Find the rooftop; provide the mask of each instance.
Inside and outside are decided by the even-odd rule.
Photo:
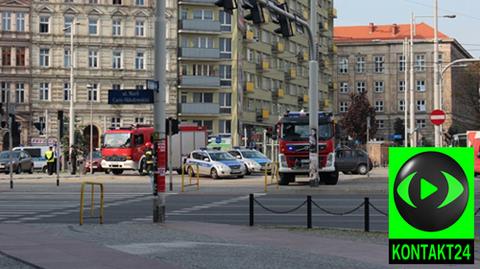
[[[385,40],[402,40],[406,38],[410,38],[410,24],[375,25],[373,22],[368,25],[362,26],[338,26],[334,28],[334,38],[336,42],[349,42],[362,41]],[[434,28],[425,23],[420,23],[415,25],[415,39],[424,39],[426,40],[434,38]],[[438,31],[438,38],[443,39],[450,39],[450,37]]]

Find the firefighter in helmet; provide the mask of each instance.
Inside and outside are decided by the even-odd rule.
[[[145,146],[146,146],[145,153],[145,169],[147,173],[149,173],[154,170],[153,169],[154,162],[153,155],[153,145],[149,142],[147,142]]]

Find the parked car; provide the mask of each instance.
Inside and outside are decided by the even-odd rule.
[[[360,149],[352,149],[347,148],[343,149],[336,149],[336,158],[335,160],[336,170],[340,171],[346,174],[352,173],[353,174],[363,174],[361,175],[367,174],[367,172],[373,168],[373,164],[371,160],[368,156],[366,152]]]
[[[102,156],[100,151],[93,151],[92,154],[92,163],[90,161],[90,154],[88,154],[84,157],[85,161],[85,171],[86,173],[90,173],[92,168],[93,168],[93,173],[98,172],[103,172],[104,170],[101,165],[102,160]]]
[[[267,157],[261,153],[256,150],[252,149],[242,148],[236,147],[229,151],[228,151],[231,155],[242,161],[244,165],[246,170],[246,174],[249,175],[256,172],[264,172],[266,168],[268,172],[271,170],[271,160]]]
[[[47,169],[47,161],[45,157],[45,152],[50,148],[47,146],[19,146],[21,147],[16,147],[12,149],[15,151],[20,151],[22,150],[28,153],[31,157],[33,161],[35,170],[40,170],[46,173]]]
[[[0,154],[0,172],[3,172],[7,174],[10,172],[10,155],[12,155],[13,171],[19,174],[22,172],[27,172],[32,174],[34,169],[34,165],[33,161],[31,157],[27,152],[23,151],[2,151]]]
[[[222,177],[232,177],[243,178],[246,173],[244,165],[237,159],[227,152],[222,151],[213,149],[203,149],[199,150],[196,150],[190,153],[186,160],[186,168],[189,175],[194,176],[197,172],[197,166],[198,164],[199,175],[206,175],[210,176],[214,179]]]

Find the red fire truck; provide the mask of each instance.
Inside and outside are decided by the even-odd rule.
[[[480,131],[467,131],[466,135],[467,137],[467,146],[469,147],[473,147],[474,149],[474,170],[475,176],[480,175]]]
[[[145,168],[144,161],[146,149],[153,144],[152,140],[152,136],[154,132],[154,128],[148,125],[137,125],[131,127],[107,130],[102,137],[102,160],[101,165],[104,170],[109,171],[116,175],[122,174],[126,170],[137,170],[141,175],[145,173]],[[206,147],[208,135],[206,127],[201,127],[191,124],[180,124],[178,133],[172,136],[172,165],[173,169],[181,172],[182,158],[192,151],[201,147]]]
[[[279,121],[276,126],[276,133],[278,134],[279,148],[279,163],[280,185],[287,185],[291,182],[295,182],[296,175],[309,175],[309,117],[308,113],[300,112],[287,112]],[[337,184],[338,180],[338,172],[335,168],[335,154],[334,131],[335,130],[333,117],[331,113],[319,112],[318,116],[319,120],[318,134],[319,166],[320,180],[326,184],[331,185]]]

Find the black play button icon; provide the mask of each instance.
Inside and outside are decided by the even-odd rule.
[[[461,216],[467,204],[468,198],[468,185],[466,176],[463,170],[457,162],[447,155],[437,152],[424,152],[413,157],[403,164],[395,179],[394,188],[394,198],[396,207],[403,218],[411,225],[418,229],[426,231],[438,231],[447,228],[455,223]]]

